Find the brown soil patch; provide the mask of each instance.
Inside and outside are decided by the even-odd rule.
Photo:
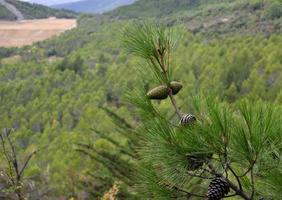
[[[48,18],[50,19],[31,20],[27,20],[16,22],[0,21],[0,47],[20,47],[25,45],[29,45],[35,42],[42,41],[57,35],[67,30],[74,29],[77,25],[76,19],[60,19]]]

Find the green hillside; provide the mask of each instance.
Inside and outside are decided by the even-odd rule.
[[[3,6],[1,4],[0,7],[0,19],[5,20],[15,20],[15,16]]]
[[[36,19],[52,17],[53,16],[59,18],[74,18],[78,15],[77,14],[71,11],[53,9],[42,5],[37,4],[33,4],[16,0],[7,0],[5,1],[13,5],[22,13],[26,20],[27,19]],[[0,8],[1,9],[0,20],[14,20],[15,18],[13,15],[2,6]]]
[[[126,6],[124,6],[113,11],[109,13],[110,15],[122,17],[128,17],[128,18],[132,17],[136,18],[137,17],[163,17],[169,15],[170,15],[184,11],[194,12],[196,10],[194,9],[205,8],[209,8],[209,6],[211,6],[219,4],[219,3],[223,5],[229,4],[229,7],[232,1],[228,0],[209,0],[211,1],[203,0],[186,0],[182,1],[180,0],[176,1],[172,0],[162,0],[164,1],[158,0],[153,1],[147,0],[140,0],[142,1],[138,1],[132,5]]]
[[[191,0],[179,1],[170,0],[160,1],[137,1],[133,6],[125,6],[108,13],[108,16],[128,19],[133,18],[145,18],[152,17],[160,19],[163,23],[167,23],[168,25],[185,24],[189,30],[195,33],[202,32],[209,34],[214,33],[214,34],[245,33],[253,33],[262,32],[269,34],[279,31],[281,32],[281,24],[282,8],[281,1],[275,0],[264,1],[256,0],[249,1],[239,0],[235,1],[225,0],[203,0],[195,1]]]
[[[28,193],[30,188],[23,188],[23,193],[30,199],[98,199],[116,183],[121,186],[118,199],[144,199],[140,193],[136,193],[135,183],[139,181],[136,175],[136,160],[139,156],[134,154],[138,142],[135,128],[140,120],[135,114],[135,109],[124,101],[127,92],[132,91],[140,85],[140,72],[134,67],[147,66],[145,62],[126,53],[121,47],[124,29],[134,24],[146,21],[157,21],[175,29],[179,37],[172,63],[175,80],[181,80],[184,86],[182,90],[176,98],[182,110],[191,110],[191,95],[206,93],[215,95],[232,106],[244,99],[255,100],[272,103],[281,109],[282,101],[282,53],[281,49],[282,39],[282,3],[278,1],[218,1],[140,0],[130,6],[126,6],[101,16],[80,15],[78,28],[67,32],[55,38],[20,49],[0,49],[0,130],[7,127],[17,129],[13,137],[22,161],[35,150],[41,149],[32,159],[24,174],[23,185],[33,185],[34,193]],[[169,101],[161,101],[156,103],[163,116],[171,119],[174,113]],[[143,71],[147,79],[142,81],[147,89],[157,85],[147,71]],[[23,2],[22,6],[16,6],[30,17],[43,17],[42,14],[31,14],[33,9],[26,8]],[[13,199],[13,192],[7,189],[1,195],[6,195]],[[0,168],[8,168],[2,154]],[[1,184],[8,184],[2,176]],[[173,123],[178,119],[172,118]]]

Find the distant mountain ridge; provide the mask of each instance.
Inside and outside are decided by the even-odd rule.
[[[43,5],[48,6],[59,4],[69,3],[74,2],[81,1],[83,0],[59,0],[60,3],[58,3],[58,0],[22,0],[20,1],[25,1],[30,3],[34,3]]]
[[[102,13],[116,8],[120,6],[133,4],[135,0],[102,0],[104,1],[98,0],[83,0],[81,1],[75,2],[62,4],[52,5],[51,7],[55,8],[64,9],[70,10],[78,12],[91,13]]]
[[[64,18],[76,18],[77,14],[73,11],[61,10],[56,9],[41,5],[15,0],[1,0],[0,7],[0,20],[10,20],[35,19],[39,19],[51,17]]]

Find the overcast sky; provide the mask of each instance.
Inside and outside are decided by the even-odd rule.
[[[82,1],[80,0],[21,0],[24,1],[31,2],[41,4],[47,5],[51,5],[65,3],[78,1]],[[102,1],[104,0],[100,0]]]

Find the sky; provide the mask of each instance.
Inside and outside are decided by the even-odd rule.
[[[80,1],[82,0],[21,0],[24,1],[35,3],[46,5],[50,5],[59,4],[73,2]],[[100,0],[102,1],[104,0]]]

